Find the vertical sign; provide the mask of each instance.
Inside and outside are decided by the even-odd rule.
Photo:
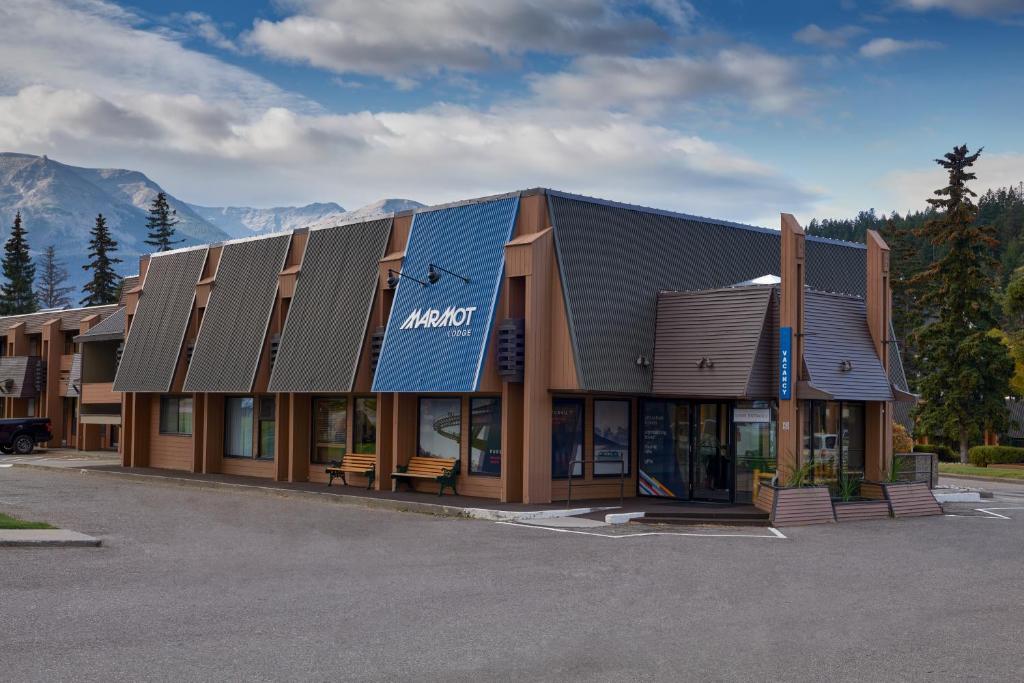
[[[780,400],[790,400],[792,397],[792,327],[780,327],[779,360],[779,394]]]

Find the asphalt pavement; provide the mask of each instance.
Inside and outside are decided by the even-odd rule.
[[[356,507],[250,491],[228,491],[65,471],[0,468],[0,510],[103,538],[102,548],[0,549],[0,679],[16,681],[263,680],[502,681],[857,680],[1021,680],[1019,642],[1024,629],[1024,498],[1007,495],[976,505],[951,505],[953,516],[782,529],[784,539],[760,529],[692,529],[646,526],[612,533],[445,518]],[[1004,508],[997,518],[975,508]]]

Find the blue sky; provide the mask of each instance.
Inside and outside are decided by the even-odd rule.
[[[896,0],[821,2],[638,0],[389,0],[304,0],[202,3],[179,0],[117,4],[106,0],[12,0],[0,8],[0,150],[51,154],[68,163],[141,169],[184,200],[209,204],[276,205],[335,200],[350,208],[384,197],[403,196],[431,203],[537,185],[748,222],[777,225],[780,210],[802,218],[849,215],[861,208],[903,210],[920,207],[942,175],[930,160],[961,142],[987,149],[978,168],[980,188],[1024,181],[1024,140],[1018,120],[1024,104],[1024,0]]]

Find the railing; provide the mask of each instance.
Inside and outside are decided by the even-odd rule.
[[[573,474],[578,464],[582,475],[585,474],[585,465],[589,464],[593,465],[599,462],[603,464],[613,464],[617,463],[619,466],[619,478],[620,498],[619,507],[623,507],[624,501],[625,469],[625,460],[621,458],[616,460],[605,459],[597,460],[592,458],[590,459],[579,458],[570,462],[568,470],[569,475],[568,482],[567,508],[571,507],[573,484],[574,479]],[[606,485],[608,481],[581,481],[575,485],[578,487]]]

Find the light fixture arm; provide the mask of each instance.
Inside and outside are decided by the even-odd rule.
[[[417,283],[422,287],[426,287],[428,284],[414,277],[407,275],[400,271],[396,271],[392,269],[388,269],[389,278],[392,276],[397,276],[400,278],[405,278],[413,281]]]
[[[431,263],[428,268],[439,270],[445,273],[460,279],[465,283],[469,284],[470,279],[462,275],[455,273],[436,264]]]

